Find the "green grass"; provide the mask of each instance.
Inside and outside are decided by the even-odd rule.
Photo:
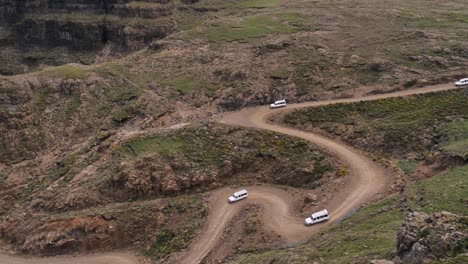
[[[112,62],[108,62],[110,63],[107,63],[98,68],[97,69],[98,72],[105,74],[110,74],[114,76],[125,76],[125,69],[120,65]]]
[[[441,147],[444,151],[453,155],[463,157],[465,160],[468,159],[468,121],[464,120],[465,121],[457,121],[446,124],[442,129],[442,134],[445,138],[445,139]]]
[[[205,127],[200,125],[186,128],[171,132],[130,139],[116,147],[114,154],[117,160],[124,160],[131,161],[137,159],[156,156],[169,161],[175,158],[191,165],[193,170],[203,171],[215,167],[222,172],[223,162],[227,160],[231,162],[234,170],[247,168],[253,171],[269,162],[280,161],[284,163],[285,170],[296,169],[296,174],[289,171],[278,172],[285,177],[274,179],[273,183],[295,186],[309,187],[314,186],[316,180],[320,178],[326,173],[333,173],[336,169],[325,156],[313,149],[307,142],[288,137],[275,134],[209,124]],[[311,171],[302,170],[302,168],[309,168],[313,166]],[[186,172],[182,166],[179,171]]]
[[[58,67],[49,68],[42,71],[38,73],[40,76],[51,78],[73,79],[84,79],[87,75],[87,71],[77,66],[70,65],[66,64]]]
[[[276,79],[288,79],[289,77],[289,70],[287,69],[278,69],[276,70],[275,70],[270,73],[270,77]]]
[[[465,159],[466,161],[468,158],[468,139],[463,139],[465,140],[462,140],[454,142],[447,144],[441,148],[444,150],[444,151],[455,156],[459,156]]]
[[[138,98],[141,92],[139,89],[130,84],[124,84],[119,84],[111,86],[106,87],[105,86],[104,91],[106,95],[111,101],[115,103],[120,102],[127,102],[134,99]]]
[[[273,7],[278,5],[280,1],[281,0],[246,0],[234,1],[230,0],[232,1],[224,1],[230,4],[229,5],[234,7],[253,8],[260,8]]]
[[[79,95],[74,95],[71,100],[67,106],[64,113],[65,114],[65,118],[68,119],[70,118],[77,112],[81,105],[81,100]]]
[[[33,106],[36,111],[40,111],[44,110],[47,106],[47,102],[48,96],[47,92],[43,90],[36,90],[34,91],[33,92],[33,100],[34,98]]]
[[[154,3],[141,1],[132,1],[127,4],[128,8],[135,9],[145,9],[160,8],[161,6],[161,4],[157,3],[158,2]]]
[[[19,74],[23,73],[25,69],[24,69],[23,65],[20,64],[20,60],[21,56],[13,49],[3,48],[0,52],[0,74],[6,75],[10,75]],[[1,31],[1,26],[0,29]]]
[[[141,89],[145,89],[148,85],[156,81],[162,85],[167,86],[183,95],[193,93],[203,93],[210,97],[214,96],[219,87],[216,83],[207,80],[199,79],[193,76],[187,75],[176,75],[173,71],[169,77],[164,77],[159,74],[152,71],[137,71],[127,64],[125,60],[117,62],[109,63],[95,69],[102,75],[120,80],[121,84],[108,88],[109,94],[113,101],[122,101],[132,99],[139,95]]]
[[[234,12],[237,8],[242,11],[246,11],[246,9],[261,9],[278,6],[281,0],[206,0],[206,1],[195,3],[194,6],[199,7],[209,8],[222,9],[228,9]]]
[[[407,175],[411,175],[415,170],[416,168],[417,162],[413,161],[403,160],[399,160],[397,163],[398,167]]]
[[[127,142],[119,147],[116,152],[124,156],[131,156],[142,157],[151,155],[157,153],[164,155],[178,154],[189,151],[189,149],[192,145],[190,138],[176,136],[174,137],[168,137],[155,135],[155,136],[133,139]]]
[[[17,49],[9,47],[4,47],[0,52],[0,74],[8,75],[21,74],[28,72],[32,72],[40,70],[47,66],[54,66],[63,65],[67,63],[80,61],[85,64],[90,64],[94,63],[95,55],[93,52],[85,51],[74,51],[69,53],[66,49],[62,47],[43,49],[39,47],[29,48],[27,50]],[[68,75],[59,69],[59,73],[52,74],[52,76],[61,77],[63,74]],[[47,73],[51,73],[52,69],[50,69],[44,74],[47,78]]]
[[[202,204],[202,199],[200,195],[193,195],[189,196],[181,195],[170,200],[168,205],[162,210],[166,215],[171,214],[184,214],[190,220],[182,222],[185,224],[178,226],[174,226],[173,223],[168,223],[169,226],[159,231],[155,240],[151,245],[149,249],[145,250],[144,254],[158,260],[163,260],[170,256],[173,253],[187,248],[190,243],[197,233],[197,232],[201,227],[206,219],[207,213],[206,207]]]
[[[413,198],[410,201],[411,208],[415,210],[430,213],[442,211],[448,211],[454,213],[465,215],[468,215],[468,208],[465,203],[468,198],[468,165],[466,165],[461,167],[455,168],[447,173],[419,182],[412,186],[409,192],[409,196]],[[421,196],[421,200],[415,198]]]
[[[247,42],[270,35],[291,33],[302,29],[304,25],[302,16],[293,11],[285,12],[282,8],[279,13],[274,9],[280,6],[281,0],[229,0],[225,1],[215,0],[208,0],[191,4],[192,7],[203,9],[216,10],[217,12],[207,12],[202,14],[191,10],[177,11],[176,14],[179,30],[185,31],[181,36],[186,40],[197,38],[202,38],[214,43],[237,41],[242,42]],[[276,11],[270,14],[271,9]],[[264,10],[269,13],[265,15]]]
[[[169,80],[165,80],[161,81],[162,84],[170,86],[174,90],[182,94],[189,94],[195,92],[202,92],[211,97],[215,94],[218,88],[215,84],[209,81],[203,80],[198,80],[187,77],[180,77]]]
[[[286,19],[271,15],[270,16],[264,15],[257,15],[255,16],[247,16],[237,20],[213,22],[204,30],[200,31],[191,31],[187,32],[186,38],[201,37],[206,38],[211,42],[219,42],[232,41],[247,42],[251,40],[267,36],[273,34],[284,34],[296,32],[301,29],[296,26],[283,23]]]
[[[468,135],[465,123],[455,123],[441,130],[441,128],[455,120],[468,118],[468,90],[459,90],[413,96],[402,98],[391,98],[372,101],[344,104],[338,104],[296,111],[288,115],[284,120],[287,124],[300,127],[307,125],[313,125],[319,127],[332,134],[337,133],[335,124],[345,124],[354,128],[353,133],[345,133],[345,140],[359,146],[357,140],[364,137],[369,138],[370,146],[364,146],[373,152],[384,152],[399,156],[409,152],[416,152],[423,153],[436,147],[438,134],[442,134],[442,144],[444,150],[460,155],[464,155],[465,146]],[[444,137],[444,133],[451,134]]]
[[[292,79],[296,85],[297,95],[307,94],[315,86],[316,80],[316,76],[327,70],[330,66],[330,62],[327,61],[322,58],[318,57],[312,50],[304,48],[292,48],[290,51],[290,56],[292,60],[301,61],[295,65],[295,69],[292,73]]]
[[[280,17],[291,23],[295,23],[302,24],[304,20],[304,19],[301,14],[293,12],[286,12],[284,13],[280,13],[279,16]]]
[[[391,258],[391,252],[395,249],[396,241],[396,234],[404,218],[404,214],[400,209],[400,197],[390,198],[366,207],[360,210],[342,223],[322,231],[317,235],[311,238],[309,242],[284,250],[275,250],[257,254],[253,253],[240,256],[234,263],[311,263],[318,260],[322,263],[368,263],[374,259]],[[409,204],[410,209],[429,213],[447,211],[463,215],[468,215],[468,209],[465,203],[468,198],[468,165],[453,169],[445,174],[440,175],[421,181],[410,187],[408,192]],[[421,189],[425,190],[421,200],[416,198],[421,194]],[[457,262],[440,262],[444,263],[457,263]],[[461,258],[454,257],[453,261]]]
[[[144,253],[148,256],[153,256],[157,259],[165,259],[171,254],[175,252],[180,251],[184,249],[188,246],[190,242],[195,236],[197,232],[202,225],[203,224],[199,222],[195,223],[193,221],[189,221],[186,225],[180,227],[176,230],[163,230],[158,234],[157,239],[151,246],[151,248]]]
[[[114,114],[112,118],[114,122],[121,123],[131,119],[132,118],[137,114],[139,107],[139,105],[135,103],[133,104],[129,104],[125,105],[117,110]]]
[[[178,11],[177,10],[175,18],[176,16],[178,30],[182,31],[186,31],[191,30],[198,27],[202,25],[205,20],[207,19],[207,15],[203,15],[197,12],[186,10],[182,11]]]
[[[73,154],[71,154],[66,156],[58,162],[56,168],[53,169],[48,172],[49,181],[53,181],[56,180],[61,177],[65,176],[65,178],[70,177],[69,172],[75,168],[75,164],[77,160],[77,155]]]
[[[388,200],[371,206],[362,210],[355,214],[348,220],[344,223],[322,231],[317,235],[312,238],[306,243],[287,250],[279,250],[271,251],[259,254],[253,254],[242,256],[236,263],[310,263],[320,260],[321,263],[366,263],[375,258],[385,258],[395,246],[396,231],[398,230],[404,217],[402,212],[394,208],[382,213],[375,212],[386,205],[391,207],[395,202],[395,200]]]
[[[441,14],[434,16],[419,17],[413,18],[415,17],[408,18],[408,22],[407,25],[411,27],[421,28],[442,29],[447,28],[452,29],[466,29],[468,26],[468,13],[464,14],[451,13],[445,15]]]

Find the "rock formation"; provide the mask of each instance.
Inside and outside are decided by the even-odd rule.
[[[0,45],[11,44],[24,47],[35,45],[46,47],[64,46],[76,50],[95,50],[103,48],[107,44],[112,43],[119,47],[130,49],[136,49],[141,48],[155,39],[159,39],[176,29],[174,20],[169,18],[173,11],[173,6],[170,0],[133,1],[125,0],[109,0],[97,1],[91,0],[69,1],[61,0],[57,1],[47,0],[36,1],[28,0],[24,1],[2,0],[0,4],[0,33]]]
[[[425,263],[448,256],[452,256],[467,250],[468,228],[468,218],[465,216],[461,216],[447,212],[435,213],[430,215],[418,212],[409,213],[405,221],[397,234],[397,246],[396,255],[393,261],[396,263],[412,263],[416,264]]]

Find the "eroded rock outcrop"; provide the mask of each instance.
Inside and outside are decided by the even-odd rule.
[[[150,1],[131,1],[109,0],[101,1],[85,0],[69,2],[64,0],[58,1],[24,1],[2,0],[0,4],[0,27],[4,33],[0,43],[7,43],[26,47],[32,45],[37,45],[47,47],[64,46],[77,50],[92,50],[99,49],[108,43],[113,43],[120,47],[134,49],[138,49],[156,39],[162,38],[175,29],[175,22],[171,19],[165,19],[172,14],[173,7],[170,0]]]
[[[396,256],[394,260],[395,263],[412,263],[416,264],[425,263],[448,256],[453,256],[467,250],[468,228],[468,217],[454,214],[447,212],[435,213],[430,215],[418,212],[409,213],[405,221],[397,234],[397,245]]]

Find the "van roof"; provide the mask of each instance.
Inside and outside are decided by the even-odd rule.
[[[244,189],[242,190],[241,190],[237,192],[234,193],[235,196],[237,196],[248,192]]]
[[[287,100],[284,99],[279,100],[275,101],[276,103],[285,102]]]
[[[325,215],[328,215],[328,211],[326,209],[321,211],[320,211],[312,214],[312,218],[314,218]]]

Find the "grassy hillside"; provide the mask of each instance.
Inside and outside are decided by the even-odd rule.
[[[411,87],[450,81],[465,75],[468,67],[468,24],[465,0],[446,1],[438,4],[426,0],[324,1],[246,0],[155,1],[117,1],[113,8],[95,11],[93,5],[65,3],[64,7],[45,8],[47,3],[60,1],[27,1],[44,9],[25,10],[25,19],[11,12],[12,26],[27,31],[34,25],[35,30],[20,35],[2,21],[0,28],[0,194],[1,237],[19,249],[37,253],[64,253],[90,250],[85,246],[102,238],[104,250],[144,244],[146,254],[163,258],[187,245],[205,218],[205,209],[198,193],[228,185],[262,182],[312,189],[328,174],[333,177],[340,164],[305,142],[276,134],[204,123],[220,113],[252,105],[262,105],[280,98],[296,101],[349,97],[355,94],[379,93],[397,87]],[[402,169],[409,174],[417,168],[417,162],[436,152],[467,160],[467,92],[463,91],[319,108],[289,115],[289,124],[301,127],[318,127],[366,150],[386,152],[397,158]],[[360,221],[348,222],[351,239],[342,235],[343,241],[360,241],[343,250],[357,259],[362,254],[385,255],[391,243],[390,232],[401,219],[394,199],[362,211],[354,217],[371,218],[382,225],[373,231],[379,244],[373,253],[365,235],[354,235],[369,227]],[[323,248],[337,255],[332,246],[339,242],[325,233]],[[44,245],[48,233],[64,229],[64,236]],[[371,211],[388,204],[389,212],[375,215]],[[314,250],[310,253],[331,260],[333,255]],[[185,123],[196,124],[179,130],[167,129]],[[104,230],[101,237],[83,230]],[[122,234],[135,234],[135,239],[120,239]],[[345,232],[344,227],[334,227],[331,232]],[[247,257],[266,259],[269,253]],[[80,41],[84,41],[93,48],[87,50]],[[0,2],[17,3],[22,1],[5,0]],[[190,218],[194,219],[195,225],[187,224]],[[23,44],[15,37],[25,37]]]
[[[390,258],[396,244],[396,233],[404,219],[406,211],[411,210],[429,213],[434,213],[442,211],[449,211],[457,214],[468,215],[466,204],[468,197],[466,190],[468,186],[468,165],[461,167],[455,168],[446,173],[421,181],[410,187],[404,195],[399,195],[365,207],[344,221],[321,232],[303,244],[292,245],[286,249],[240,255],[233,263],[310,263],[314,262],[323,263],[368,263],[374,259]],[[436,263],[463,263],[468,260],[468,257],[454,256]]]
[[[389,2],[382,0],[364,2],[356,0],[343,2],[327,0],[323,1],[204,0],[200,1],[169,1],[168,5],[134,1],[113,11],[131,12],[131,17],[120,17],[116,24],[114,16],[94,15],[92,9],[81,10],[78,17],[52,12],[51,21],[71,24],[97,19],[113,26],[125,26],[119,32],[128,32],[128,36],[117,37],[115,47],[127,42],[136,49],[145,51],[121,57],[121,53],[104,50],[97,61],[108,60],[122,69],[124,73],[134,77],[129,79],[147,89],[150,84],[170,87],[181,94],[199,98],[201,93],[210,98],[221,99],[215,103],[223,109],[233,109],[252,104],[264,104],[285,96],[291,101],[347,96],[358,88],[362,92],[381,91],[393,86],[408,87],[452,80],[466,74],[468,54],[466,11],[462,8],[464,1],[458,0],[436,6],[431,2],[419,0]],[[94,58],[92,52],[72,51],[68,54],[66,47],[60,46],[48,49],[32,49],[26,53],[7,46],[0,55],[0,74],[7,75],[43,69],[43,65],[59,65],[69,62],[92,64]],[[164,28],[173,33],[158,42],[158,28]],[[8,30],[0,26],[0,36],[9,34]],[[39,12],[30,19],[41,21],[42,16]],[[159,6],[162,17],[147,17],[152,14],[156,15]],[[91,43],[102,43],[89,37]],[[210,102],[202,100],[198,106]]]
[[[420,95],[402,98],[393,98],[367,102],[333,105],[296,111],[288,115],[284,120],[287,124],[301,128],[312,129],[319,128],[329,134],[340,137],[351,144],[369,151],[400,158],[413,157],[420,159],[435,151],[440,151],[464,159],[468,157],[466,151],[468,147],[467,143],[468,137],[467,122],[468,114],[468,89]],[[410,170],[411,164],[402,162],[402,167]]]

